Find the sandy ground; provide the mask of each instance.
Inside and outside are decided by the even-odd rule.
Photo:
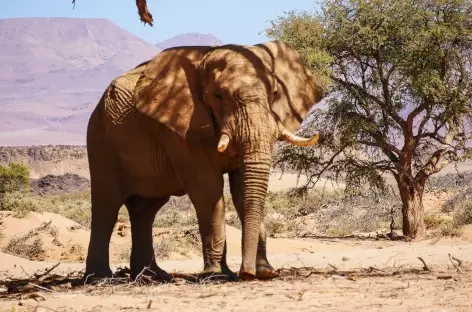
[[[343,251],[321,252],[293,254],[272,254],[270,258],[273,264],[279,268],[302,267],[310,266],[320,270],[334,266],[339,271],[371,266],[390,272],[395,269],[422,268],[422,264],[416,257],[421,256],[433,271],[426,274],[404,274],[381,276],[358,276],[354,274],[348,277],[337,274],[307,276],[306,272],[301,276],[287,275],[282,278],[267,282],[258,281],[217,284],[183,284],[159,285],[147,287],[126,287],[120,286],[71,291],[64,293],[41,293],[45,300],[24,299],[9,296],[0,302],[0,311],[73,311],[138,311],[142,310],[161,311],[218,311],[222,309],[226,311],[280,311],[378,311],[382,310],[413,311],[472,311],[472,301],[469,296],[472,291],[472,274],[468,265],[472,259],[472,244],[448,241],[441,244],[429,242],[411,244],[399,243],[394,246],[375,250],[369,244],[361,243],[357,251],[347,248]],[[32,270],[46,267],[51,264],[26,261],[14,257],[1,255],[2,267],[8,268],[4,274],[21,274],[20,270]],[[201,266],[201,259],[182,261],[164,261],[161,266],[170,271],[197,271]],[[449,252],[466,263],[461,265],[463,273],[454,271],[448,259]],[[80,269],[83,265],[70,263],[64,266],[62,270]],[[239,261],[235,258],[230,258],[231,267],[236,269]]]
[[[41,292],[42,298],[28,299],[17,295],[1,296],[0,311],[201,311],[265,311],[269,309],[273,311],[378,311],[382,310],[411,311],[472,311],[472,301],[469,296],[472,292],[472,227],[465,229],[464,237],[453,239],[447,238],[427,240],[413,243],[367,240],[305,239],[301,240],[273,239],[269,241],[269,259],[277,269],[303,268],[309,267],[315,270],[337,269],[330,274],[313,274],[306,278],[310,271],[303,271],[301,276],[296,276],[292,273],[286,273],[280,278],[269,282],[258,281],[250,282],[194,284],[184,283],[138,287],[112,286],[93,288],[82,288],[65,292]],[[49,267],[59,261],[32,261],[0,253],[0,280],[13,277],[24,278],[38,271]],[[202,267],[202,260],[198,258],[187,260],[172,260],[159,262],[160,266],[170,272],[198,272]],[[238,255],[240,233],[237,229],[229,228],[228,235],[230,256],[228,265],[237,272],[241,259]],[[83,269],[83,262],[60,263],[55,272],[62,274]],[[383,276],[357,274],[343,275],[343,271],[352,271],[369,268]],[[456,271],[450,261],[449,254],[461,260],[461,273]],[[421,274],[423,265],[417,257],[422,257],[432,271]],[[403,272],[402,274],[386,274],[394,271]],[[412,269],[417,269],[416,273],[407,273]],[[114,267],[127,264],[115,263]]]
[[[283,270],[281,277],[271,281],[263,281],[224,283],[203,283],[195,284],[179,282],[165,285],[134,286],[80,287],[68,291],[56,292],[37,291],[40,297],[33,298],[6,293],[6,289],[0,286],[0,311],[222,311],[437,311],[472,311],[472,226],[465,227],[461,238],[437,238],[414,242],[407,242],[365,239],[270,239],[268,243],[269,260],[275,268]],[[2,220],[5,230],[0,245],[4,246],[15,235],[23,234],[49,222],[49,228],[38,234],[44,242],[47,253],[38,261],[28,260],[0,252],[0,282],[13,278],[24,278],[60,262],[55,272],[61,274],[84,270],[84,259],[90,233],[74,222],[58,215],[33,213],[22,219],[15,218],[2,211]],[[184,260],[174,258],[158,262],[161,267],[170,272],[196,273],[204,267],[200,256]],[[235,272],[239,269],[241,258],[241,231],[227,225],[228,263]],[[111,258],[114,269],[129,264],[118,261],[120,253],[130,247],[130,235],[121,236],[114,232],[111,245]],[[280,190],[295,185],[296,175],[284,175],[282,181],[274,174],[271,179],[271,190]],[[438,195],[425,197],[425,209],[436,211],[446,199]],[[452,265],[449,255],[461,260],[460,273]],[[423,272],[423,265],[418,256],[425,260],[431,272]],[[369,275],[360,269],[370,270]]]

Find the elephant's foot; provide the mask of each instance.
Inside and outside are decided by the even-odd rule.
[[[232,272],[226,264],[219,266],[214,266],[205,268],[198,276],[199,280],[205,279],[214,280],[234,281],[238,280],[238,276],[233,272]]]
[[[109,266],[110,265],[96,264],[87,264],[86,266],[86,270],[83,276],[83,281],[88,284],[93,283],[100,280],[113,277],[113,274]]]
[[[280,274],[267,262],[263,263],[257,264],[256,269],[256,277],[259,279],[264,280],[271,279],[279,277]]]
[[[240,271],[239,274],[239,278],[242,280],[247,281],[251,281],[255,279],[256,278],[256,274],[254,272],[248,271]]]
[[[257,279],[266,280],[275,278],[279,276],[279,273],[265,260],[261,260],[256,264],[256,268],[255,271],[250,269],[246,267],[242,267],[240,271],[239,276],[241,280],[253,280],[257,278]]]
[[[136,270],[131,269],[131,279],[134,281],[138,279],[139,277],[144,276],[149,277],[154,281],[156,281],[166,283],[171,282],[173,281],[173,277],[168,273],[164,270],[160,268],[159,268],[156,263],[155,265],[151,265],[150,267],[145,267],[138,271]]]
[[[252,264],[246,264],[243,260],[239,273],[239,277],[241,280],[248,281],[254,280],[256,277],[256,273],[255,266]]]

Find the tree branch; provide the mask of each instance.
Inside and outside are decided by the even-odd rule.
[[[382,91],[386,105],[390,107],[391,107],[392,103],[390,94],[389,90],[388,77],[384,77],[383,69],[381,60],[380,59],[379,51],[376,52],[375,58],[377,65],[379,77],[380,80],[382,85]]]
[[[431,175],[436,173],[443,169],[450,161],[444,160],[444,155],[449,152],[455,153],[447,147],[452,147],[452,143],[457,134],[457,127],[455,124],[451,124],[448,132],[444,139],[443,143],[444,147],[436,150],[420,171],[416,174],[415,181],[422,183],[426,182],[426,181]]]
[[[136,0],[136,5],[138,9],[138,13],[142,22],[151,26],[153,26],[153,19],[152,14],[148,11],[147,6],[147,0]],[[75,4],[76,0],[72,0],[73,8],[75,8]]]
[[[369,99],[373,101],[389,114],[391,117],[400,127],[405,128],[406,126],[406,121],[399,116],[395,111],[393,111],[392,107],[388,105],[380,100],[375,96],[369,93],[356,84],[345,81],[334,76],[331,76],[331,79],[345,87],[352,92],[358,93],[363,95],[364,97]]]
[[[391,161],[397,161],[399,160],[395,157],[401,155],[402,153],[398,148],[391,144],[387,142],[384,136],[380,130],[378,130],[378,124],[372,119],[355,112],[349,112],[347,117],[351,117],[360,119],[365,122],[376,128],[377,128],[377,130],[372,132],[368,132],[372,137],[375,141],[376,140],[378,145],[374,145],[384,150],[385,149],[384,153],[390,158],[389,153],[395,153],[398,155],[394,155],[396,160],[391,159],[393,160]]]
[[[151,26],[153,26],[153,19],[152,14],[148,11],[147,4],[147,0],[136,0],[136,4],[138,8],[138,12],[141,20],[144,24],[148,24]]]
[[[425,183],[429,177],[430,176],[435,173],[439,172],[445,166],[450,162],[446,161],[440,162],[445,159],[443,159],[443,157],[446,152],[446,149],[440,149],[433,153],[433,154],[428,161],[423,167],[417,174],[415,178],[415,182]]]
[[[358,140],[357,142],[364,145],[369,146],[380,148],[385,155],[390,159],[390,161],[396,164],[398,163],[399,159],[397,155],[396,155],[386,147],[384,146],[382,147],[379,143],[375,142],[371,142],[362,140]]]
[[[322,174],[326,172],[332,165],[336,157],[340,155],[348,146],[348,144],[344,144],[338,151],[332,155],[330,159],[326,162],[320,164],[324,165],[324,167],[319,172],[311,174],[308,178],[306,184],[307,188],[310,183],[314,184],[312,185],[314,186],[321,178]],[[316,177],[316,181],[314,183],[313,180],[314,177]]]

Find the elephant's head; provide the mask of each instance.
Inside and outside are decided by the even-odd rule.
[[[276,140],[284,140],[300,146],[314,145],[319,136],[307,139],[292,134],[298,128],[311,107],[322,99],[323,91],[312,74],[303,64],[298,54],[291,46],[278,42],[269,42],[264,44],[249,46],[192,47],[172,49],[161,52],[148,64],[135,89],[134,99],[139,110],[166,125],[184,138],[203,136],[209,134],[216,138],[214,148],[223,153],[231,143],[239,157],[244,180],[243,260],[240,275],[252,277],[255,273],[255,263],[260,225],[262,220],[270,170],[272,149]]]

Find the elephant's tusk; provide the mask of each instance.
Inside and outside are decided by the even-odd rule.
[[[225,151],[229,144],[230,140],[229,136],[223,133],[220,138],[218,145],[218,151],[222,153],[223,152]]]
[[[307,147],[310,146],[314,145],[318,142],[320,135],[318,134],[315,135],[311,138],[306,138],[300,137],[296,135],[285,129],[282,132],[282,134],[281,139],[285,141],[293,144],[297,146]]]

